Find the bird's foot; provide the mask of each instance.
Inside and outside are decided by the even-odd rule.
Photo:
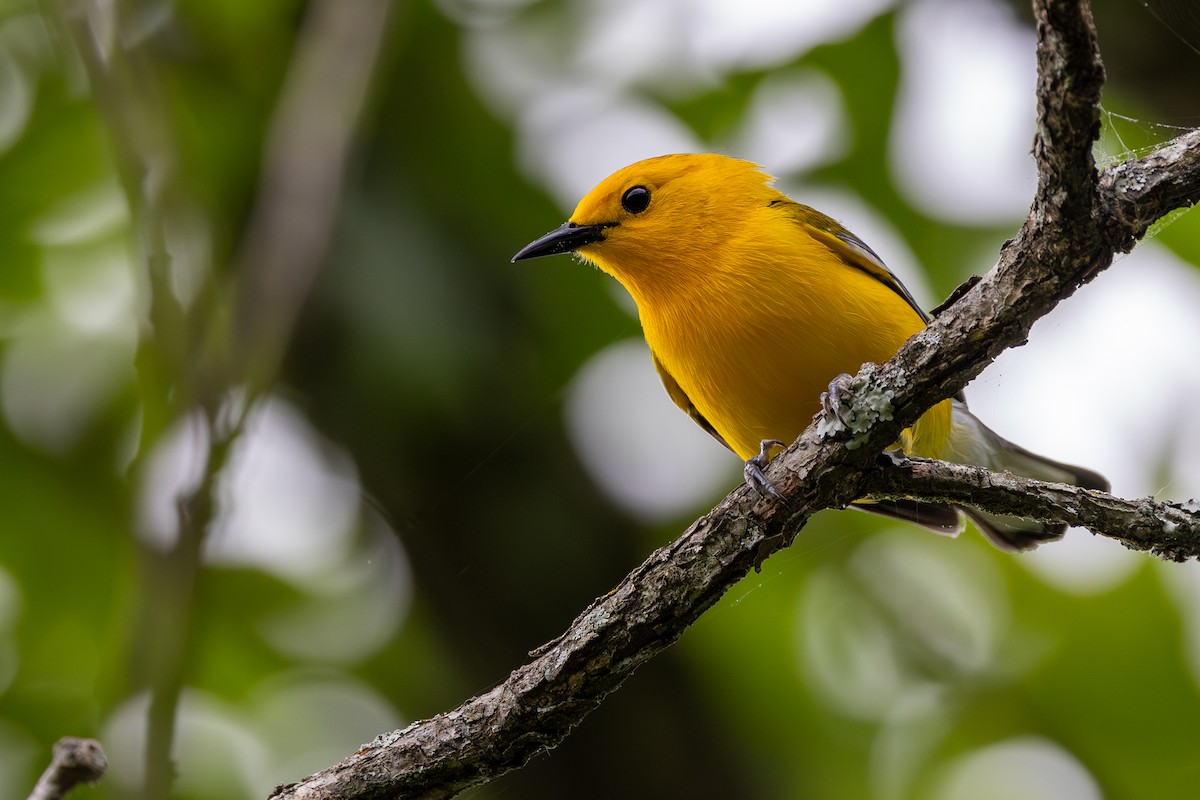
[[[820,395],[820,402],[823,412],[827,419],[831,418],[835,419],[847,428],[851,427],[844,413],[844,408],[857,397],[852,388],[855,378],[847,373],[841,373],[830,382],[827,390]]]
[[[744,468],[744,475],[746,482],[754,488],[760,496],[773,498],[780,501],[785,500],[783,496],[763,472],[770,459],[770,451],[775,447],[787,447],[784,442],[772,439],[765,439],[760,442],[760,451],[758,455],[746,460]]]

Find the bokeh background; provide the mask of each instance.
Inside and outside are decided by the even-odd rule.
[[[1033,189],[1034,39],[1027,7],[998,0],[543,0],[415,0],[394,6],[337,208],[335,231],[271,392],[251,409],[213,486],[216,506],[194,586],[175,579],[179,495],[194,490],[215,433],[181,392],[204,376],[202,358],[163,331],[149,311],[169,298],[196,336],[224,312],[284,85],[310,8],[297,0],[119,0],[91,3],[0,1],[0,798],[25,796],[59,735],[98,736],[110,754],[110,776],[78,797],[141,797],[150,687],[178,683],[175,797],[257,797],[330,764],[380,733],[450,708],[492,685],[739,481],[740,465],[671,406],[655,377],[629,300],[610,279],[565,257],[510,265],[517,248],[560,223],[591,185],[628,161],[668,152],[715,150],[761,162],[790,194],[836,217],[873,247],[929,308],[971,274],[986,271],[1023,218]],[[585,721],[559,749],[466,798],[1192,798],[1200,781],[1200,567],[1161,563],[1079,530],[1029,556],[1001,555],[971,532],[953,541],[851,512],[826,512]],[[1036,326],[1028,345],[1006,354],[967,390],[974,410],[1004,435],[1038,451],[1105,471],[1120,495],[1183,499],[1200,495],[1200,216],[1184,213]],[[1200,123],[1200,27],[1192,0],[1096,0],[1108,82],[1101,159],[1109,164]],[[97,97],[65,18],[81,7],[139,97]],[[129,154],[158,158],[148,177],[169,182],[149,207],[121,164]],[[113,110],[128,107],[150,144],[114,127]],[[159,231],[168,266],[147,257],[146,230]]]

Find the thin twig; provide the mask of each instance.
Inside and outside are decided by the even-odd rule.
[[[345,173],[375,67],[385,38],[392,0],[319,0],[310,7],[266,142],[265,161],[257,197],[240,250],[234,260],[241,278],[234,303],[233,336],[236,377],[259,388],[273,380],[297,317],[327,251],[333,231]]]
[[[918,458],[906,458],[897,463],[889,458],[880,458],[877,471],[868,471],[868,484],[875,499],[916,497],[929,502],[965,503],[987,512],[1002,515],[1015,515],[1088,528],[1096,534],[1117,540],[1134,550],[1147,551],[1174,562],[1200,557],[1200,503],[1189,501],[1181,503],[1160,501],[1153,498],[1126,500],[1105,492],[1026,478],[1008,472],[998,473],[979,467]]]
[[[97,783],[107,770],[107,760],[100,743],[95,740],[70,737],[63,737],[54,744],[51,763],[42,774],[27,800],[61,800],[76,786],[82,783]]]
[[[1155,222],[1175,209],[1187,208],[1200,203],[1200,128],[1180,135],[1144,157],[1120,163],[1106,168],[1101,174],[1099,182],[1101,208],[1100,217],[1110,222],[1106,232],[1114,249],[1127,253]]]
[[[387,28],[391,0],[318,0],[309,6],[266,144],[257,200],[235,263],[240,282],[232,291],[234,326],[230,331],[227,316],[203,307],[186,316],[171,292],[164,224],[173,204],[194,205],[178,175],[178,158],[154,64],[142,50],[122,40],[121,7],[93,1],[74,4],[62,15],[87,71],[93,93],[108,125],[151,284],[154,337],[146,337],[138,359],[147,411],[140,457],[144,457],[164,429],[199,406],[209,430],[205,472],[199,486],[180,498],[175,542],[168,553],[146,552],[147,616],[142,633],[152,692],[146,740],[144,795],[150,799],[167,797],[173,777],[172,752],[178,700],[184,684],[195,591],[204,539],[216,512],[213,490],[253,401],[273,381],[296,318],[327,250],[357,127]],[[250,390],[229,424],[217,424],[232,392],[245,382]],[[116,41],[102,41],[99,30],[114,30]],[[167,379],[147,380],[147,370]]]

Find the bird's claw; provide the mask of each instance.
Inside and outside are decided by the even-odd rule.
[[[820,404],[825,415],[836,419],[847,428],[851,427],[842,409],[857,397],[852,389],[854,378],[847,373],[841,373],[830,382],[828,389],[820,395]]]
[[[769,497],[782,501],[784,497],[766,476],[763,471],[770,459],[770,450],[775,447],[786,447],[786,443],[772,439],[768,439],[760,441],[760,451],[758,455],[746,460],[744,468],[744,476],[747,483],[753,487],[760,496]]]

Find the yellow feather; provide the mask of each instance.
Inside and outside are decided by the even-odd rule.
[[[794,440],[819,409],[818,397],[838,373],[856,373],[862,363],[887,361],[905,340],[925,325],[919,312],[890,286],[848,263],[837,252],[814,237],[795,211],[798,207],[769,184],[769,177],[747,162],[714,155],[672,155],[637,163],[610,176],[580,202],[570,220],[580,225],[620,223],[608,229],[604,241],[578,248],[579,253],[626,286],[637,304],[646,340],[662,368],[671,375],[696,409],[743,460],[758,454],[761,439]],[[936,456],[948,433],[950,408],[945,402],[922,418],[912,439],[920,454]],[[622,210],[619,199],[633,185],[649,188],[655,214],[632,215]]]

